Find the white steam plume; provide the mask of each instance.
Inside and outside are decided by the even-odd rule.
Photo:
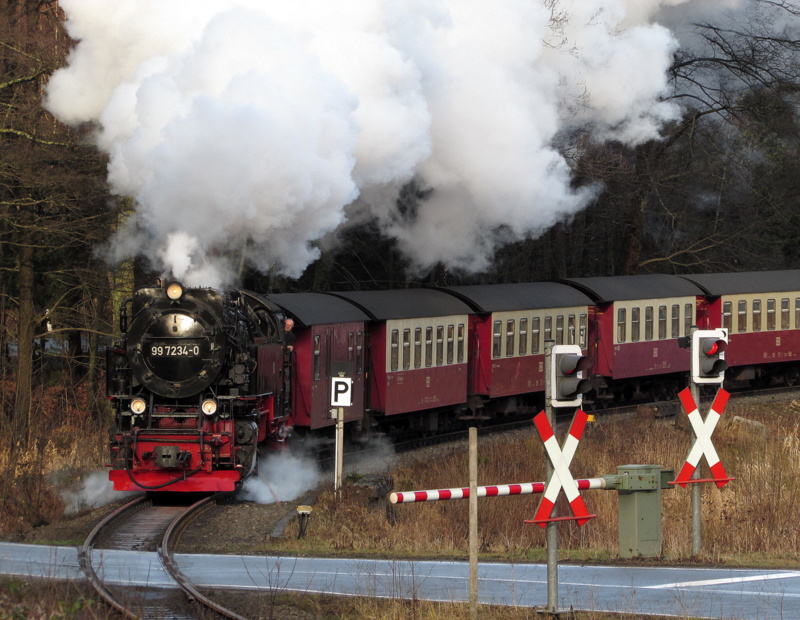
[[[121,498],[135,495],[135,493],[114,491],[113,484],[109,479],[107,471],[97,471],[87,475],[78,482],[67,488],[61,488],[60,495],[65,504],[65,514],[71,514],[99,507]]]
[[[569,166],[553,145],[554,137],[577,125],[590,127],[599,139],[617,139],[633,144],[658,137],[660,125],[678,116],[677,107],[660,100],[666,89],[666,72],[676,41],[664,27],[648,22],[663,3],[652,0],[502,0],[346,0],[337,4],[321,0],[194,0],[61,0],[70,34],[78,41],[65,67],[49,82],[46,106],[67,123],[95,122],[97,144],[110,155],[109,181],[116,194],[135,196],[138,211],[112,246],[117,259],[141,251],[190,284],[218,285],[232,278],[242,253],[261,270],[277,268],[294,278],[319,255],[314,242],[345,224],[345,208],[357,199],[394,236],[420,269],[439,261],[477,271],[487,266],[495,245],[540,231],[585,205],[593,191],[572,189]],[[394,203],[399,187],[413,179],[434,191],[413,216],[399,214]]]
[[[303,493],[317,486],[321,481],[321,475],[316,465],[312,460],[291,454],[286,453],[271,455],[260,461],[258,475],[246,479],[239,495],[242,500],[263,504],[267,504],[297,499]]]

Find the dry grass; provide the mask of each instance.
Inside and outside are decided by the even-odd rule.
[[[730,404],[712,438],[728,474],[737,479],[721,489],[712,484],[702,484],[703,550],[701,558],[691,558],[691,503],[689,489],[676,488],[663,491],[663,559],[676,562],[688,560],[718,563],[759,565],[764,562],[792,567],[799,566],[800,534],[794,526],[800,495],[796,482],[800,477],[800,401],[787,401],[768,406]],[[465,501],[446,501],[395,506],[393,524],[383,511],[365,501],[363,489],[347,487],[341,502],[334,501],[331,491],[321,494],[306,539],[282,542],[286,552],[382,555],[388,553],[413,558],[428,556],[465,558],[468,546],[468,507]],[[626,420],[602,420],[588,428],[570,468],[574,478],[587,478],[616,473],[617,466],[627,464],[655,464],[678,472],[688,453],[692,441],[685,415],[659,421],[645,411]],[[480,499],[479,508],[480,551],[486,556],[512,561],[544,559],[545,536],[543,528],[523,523],[534,515],[540,495]],[[508,438],[479,440],[479,485],[540,481],[545,480],[545,457],[541,442],[533,430]],[[598,517],[580,528],[573,521],[559,524],[559,550],[561,559],[606,560],[617,557],[618,541],[617,493],[606,491],[582,492],[589,510]],[[459,448],[431,462],[422,461],[394,470],[395,490],[403,491],[467,486],[467,449]],[[758,426],[733,421],[735,416],[764,425]],[[559,505],[560,514],[567,514],[570,508],[564,503]],[[711,477],[702,459],[703,477]]]
[[[12,444],[13,435],[6,432],[0,433],[0,533],[12,533],[50,522],[63,514],[65,506],[57,491],[78,480],[83,474],[101,469],[107,460],[108,425],[103,416],[91,413],[90,399],[85,387],[53,386],[41,385],[34,394],[34,426],[30,435],[36,439],[25,449]],[[13,385],[5,384],[3,390],[13,390]]]

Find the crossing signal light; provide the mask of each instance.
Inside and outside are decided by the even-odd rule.
[[[692,335],[692,380],[696,383],[709,384],[722,383],[724,379],[724,371],[729,367],[725,360],[725,354],[728,344],[728,334],[727,329],[716,329],[714,330],[697,330]]]
[[[553,407],[581,406],[583,395],[591,390],[591,383],[588,377],[587,372],[592,364],[591,358],[584,355],[579,345],[554,345],[551,354],[551,387],[550,402]]]

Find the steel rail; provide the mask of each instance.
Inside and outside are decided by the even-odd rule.
[[[102,533],[108,529],[111,524],[127,516],[152,504],[151,500],[146,496],[142,496],[117,509],[100,521],[89,534],[78,552],[79,563],[91,584],[107,604],[128,618],[137,619],[138,615],[129,609],[111,593],[97,574],[94,568],[92,558],[94,548]]]
[[[231,493],[220,493],[213,496],[207,497],[191,505],[188,510],[171,522],[164,534],[158,549],[159,556],[166,570],[191,600],[196,601],[224,617],[236,620],[247,620],[246,618],[218,604],[201,593],[194,585],[179,569],[173,557],[173,549],[177,544],[183,531],[191,522]]]
[[[114,511],[97,524],[87,537],[79,551],[79,562],[90,583],[98,593],[104,602],[127,618],[136,619],[143,617],[197,617],[194,613],[188,615],[172,608],[170,604],[160,603],[155,606],[138,607],[138,613],[123,601],[125,597],[116,595],[113,588],[109,588],[99,576],[93,565],[93,551],[104,536],[111,536],[121,521],[143,510],[151,509],[155,511],[166,508],[172,510],[177,507],[162,507],[154,506],[151,498],[143,495]],[[168,522],[163,520],[165,515],[156,515],[156,521],[147,525],[154,528],[153,533],[147,533],[140,539],[133,538],[136,545],[149,541],[155,545],[158,558],[167,573],[173,580],[190,602],[206,607],[216,615],[237,620],[247,620],[241,616],[221,606],[200,593],[194,585],[181,573],[173,559],[172,550],[180,534],[186,526],[222,498],[231,495],[227,493],[219,493],[196,502],[187,508],[181,509],[180,514],[170,517]],[[158,531],[158,541],[152,534]],[[136,606],[141,606],[141,602],[137,602]]]

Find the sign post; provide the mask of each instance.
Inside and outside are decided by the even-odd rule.
[[[477,427],[469,427],[469,434],[469,548],[470,600],[470,620],[478,620],[478,615],[478,506],[477,479],[478,475],[477,438]]]
[[[334,491],[338,498],[342,484],[344,441],[344,408],[352,406],[352,379],[343,376],[340,372],[338,377],[332,377],[331,382],[331,399],[332,413],[335,412],[336,420],[335,464]]]
[[[589,514],[579,492],[578,486],[569,471],[569,466],[585,427],[588,417],[580,408],[582,395],[592,387],[584,375],[592,361],[583,355],[579,346],[567,345],[555,345],[555,341],[547,339],[545,343],[545,409],[534,418],[534,424],[544,444],[547,459],[546,468],[547,482],[534,519],[524,521],[546,527],[548,612],[557,615],[558,593],[558,551],[557,522],[575,519],[581,526],[596,515]],[[561,450],[555,437],[555,407],[577,407],[569,433]],[[562,487],[575,517],[558,517],[555,503]]]

